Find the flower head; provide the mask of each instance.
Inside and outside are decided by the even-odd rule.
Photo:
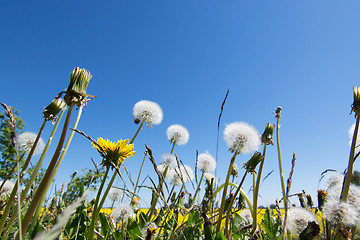
[[[258,149],[258,148],[260,144],[260,137],[257,130],[252,126],[246,123],[242,122],[233,122],[235,123],[228,124],[225,129],[224,132],[224,138],[226,142],[229,147],[231,152],[246,153],[250,153]]]
[[[168,166],[172,167],[176,165],[176,159],[175,155],[171,154],[164,154],[162,155],[163,163],[164,164]]]
[[[169,126],[166,132],[168,140],[172,143],[175,144],[180,145],[184,145],[188,142],[189,138],[189,133],[187,129],[183,126],[178,124],[174,124],[174,125]]]
[[[194,173],[191,167],[190,167],[186,165],[183,165],[179,168],[169,169],[167,174],[166,176],[172,184],[178,185],[182,185],[182,183],[185,183],[192,180],[194,177]]]
[[[129,140],[128,139],[122,140],[121,139],[117,142],[116,143],[112,142],[109,140],[105,140],[101,137],[97,139],[97,143],[96,145],[93,141],[92,143],[93,147],[97,149],[97,150],[104,159],[104,160],[103,164],[107,166],[112,166],[113,168],[113,165],[118,166],[118,164],[124,162],[124,160],[135,154],[133,150],[134,145],[132,144],[128,144]]]
[[[35,142],[37,135],[36,133],[30,132],[24,132],[18,136],[18,142],[21,149],[28,153],[30,152]],[[42,138],[40,138],[35,148],[33,155],[39,155],[43,151],[45,146],[44,142]]]
[[[123,190],[121,189],[112,187],[109,191],[108,195],[107,195],[110,200],[115,201],[119,200],[123,195]]]
[[[134,106],[133,111],[133,115],[135,119],[139,119],[142,121],[146,121],[146,122],[148,126],[153,124],[157,125],[161,123],[163,118],[163,113],[161,107],[156,103],[151,101],[144,100],[137,102]]]
[[[209,183],[211,183],[211,181],[213,181],[213,185],[217,185],[218,183],[218,179],[215,175],[215,174],[209,172],[205,172],[204,175],[204,176]]]
[[[250,210],[248,209],[243,209],[242,211],[241,209],[240,215],[244,221],[248,224],[253,222],[252,214]]]
[[[344,202],[337,198],[327,198],[325,202],[323,207],[323,211],[322,211],[325,216],[326,219],[331,223],[335,225],[339,223],[342,223],[346,225],[354,225],[358,222],[359,218],[359,212],[357,208],[353,205],[348,202]]]
[[[206,152],[207,153],[202,153],[198,155],[197,164],[198,167],[201,171],[206,172],[210,171],[210,172],[215,170],[216,166],[216,161],[214,157],[210,154]]]
[[[47,120],[53,120],[57,117],[56,116],[66,105],[65,101],[61,98],[54,98],[52,102],[46,107],[44,111],[43,110],[44,118]]]
[[[72,103],[74,103],[78,106],[82,105],[85,101],[86,97],[88,96],[86,93],[87,87],[92,76],[89,71],[83,68],[76,67],[73,70],[70,77],[70,82],[66,91],[66,93],[64,97],[65,102],[69,105]]]
[[[158,226],[153,222],[149,222],[145,224],[144,228],[141,229],[142,237],[142,239],[155,239],[157,237],[158,233]]]
[[[7,180],[4,184],[2,188],[0,190],[0,196],[5,196],[3,195],[7,196],[10,195],[15,185],[15,182],[11,181],[12,180]],[[3,181],[0,181],[0,186],[2,185]]]
[[[288,212],[287,225],[287,227],[292,234],[300,234],[307,226],[309,222],[313,222],[313,221],[317,222],[316,216],[311,212],[304,208],[300,208],[296,207],[294,208],[290,208]]]
[[[117,223],[118,222],[122,221],[126,221],[130,218],[133,218],[135,214],[133,209],[130,205],[126,204],[119,204],[113,211],[111,214],[111,215]]]

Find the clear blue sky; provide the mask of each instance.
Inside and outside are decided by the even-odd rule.
[[[244,121],[254,125],[261,134],[267,122],[276,123],[273,112],[278,105],[283,106],[281,136],[284,176],[288,177],[293,151],[298,155],[293,182],[292,194],[303,189],[312,194],[314,198],[321,172],[329,168],[343,171],[347,165],[349,150],[348,129],[354,121],[353,115],[349,115],[351,108],[353,86],[360,86],[360,34],[359,1],[308,0],[288,1],[211,0],[153,1],[128,0],[117,1],[0,1],[0,101],[12,106],[21,111],[21,116],[26,123],[25,131],[37,132],[42,121],[42,110],[58,92],[66,89],[71,71],[76,66],[87,68],[93,75],[87,92],[98,97],[87,105],[78,128],[94,138],[101,137],[113,140],[132,137],[137,127],[133,124],[132,109],[136,102],[144,99],[157,102],[163,109],[164,119],[161,125],[143,129],[135,143],[137,155],[125,163],[135,179],[140,165],[145,143],[151,147],[158,161],[161,155],[170,151],[171,146],[166,137],[166,128],[172,124],[181,124],[187,127],[190,133],[190,140],[187,145],[178,147],[174,150],[185,163],[194,166],[196,149],[200,152],[208,151],[215,156],[218,113],[226,91],[230,89],[221,124],[217,173],[223,181],[231,157],[222,135],[225,124],[237,121]],[[93,166],[90,157],[100,163],[100,158],[87,139],[76,135],[57,176],[60,185],[74,171]],[[264,174],[275,171],[261,186],[260,192],[263,197],[263,204],[270,204],[281,196],[275,147],[269,147],[265,165]],[[156,177],[148,160],[143,176]],[[239,165],[250,158],[248,154],[236,159]],[[51,129],[49,124],[44,133],[45,141]],[[245,190],[249,190],[250,182],[246,182]],[[299,203],[295,197],[292,202]],[[355,169],[360,170],[356,162]]]

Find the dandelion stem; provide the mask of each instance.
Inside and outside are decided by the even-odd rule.
[[[135,134],[131,140],[129,144],[132,144],[140,131],[142,128],[144,124],[145,120],[142,120],[141,124],[140,125]]]
[[[144,156],[142,163],[137,179],[134,190],[133,195],[134,198],[136,194],[136,192],[140,178],[144,164],[145,161],[147,156],[147,151],[145,151]]]
[[[219,213],[216,229],[216,234],[220,231],[222,216],[223,215],[226,198],[227,192],[227,188],[229,184],[229,180],[231,173],[232,167],[235,161],[236,157],[238,153],[236,150],[232,158],[231,159],[227,174],[226,179],[224,186],[222,198]]]
[[[198,184],[198,187],[197,187],[193,200],[195,204],[196,200],[198,194],[200,190],[201,185],[204,175],[204,171],[202,171],[202,176],[201,174],[200,180]]]
[[[261,177],[262,172],[264,164],[266,151],[266,144],[264,144],[263,155],[264,158],[261,161],[260,166],[258,172],[256,183],[256,187],[254,184],[253,201],[253,223],[252,230],[254,233],[257,227],[257,211],[258,197],[260,185]]]
[[[34,211],[37,206],[40,199],[43,194],[46,194],[45,189],[45,188],[53,170],[60,155],[65,139],[67,131],[68,126],[70,121],[71,113],[75,104],[76,103],[71,103],[69,107],[60,138],[56,149],[48,167],[40,184],[37,190],[34,195],[33,199],[23,219],[22,220],[22,233],[24,234],[26,231],[28,227],[33,216]],[[17,240],[18,238],[18,234],[16,238]]]
[[[284,178],[283,174],[282,163],[281,153],[280,146],[279,131],[280,125],[279,123],[280,117],[281,116],[277,115],[276,136],[277,138],[277,149],[278,155],[279,171],[281,184],[283,197],[284,205],[284,209],[287,205],[287,202],[286,191]]]

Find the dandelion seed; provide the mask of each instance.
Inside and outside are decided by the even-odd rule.
[[[118,222],[122,221],[126,221],[129,219],[134,218],[134,211],[132,207],[130,205],[126,204],[119,204],[113,211],[111,214],[111,215],[114,219],[114,220]]]
[[[104,160],[103,164],[109,166],[113,167],[113,164],[116,166],[120,163],[125,162],[123,161],[136,153],[133,150],[134,145],[132,144],[128,144],[129,140],[128,139],[124,140],[119,139],[119,141],[115,143],[110,141],[111,140],[105,140],[101,138],[97,138],[97,144],[96,144],[92,142],[93,147],[97,149],[97,150],[104,159]],[[111,162],[113,163],[112,165]]]
[[[216,161],[214,157],[210,154],[206,152],[207,153],[202,153],[198,155],[197,165],[200,170],[204,172],[206,172],[210,171],[210,172],[215,170],[216,166]]]
[[[246,123],[242,122],[233,122],[235,123],[228,124],[225,129],[224,132],[224,138],[226,142],[229,147],[231,152],[235,152],[236,151],[239,153],[250,153],[257,150],[261,142],[260,137],[257,130],[252,126]]]
[[[116,188],[112,187],[109,191],[108,195],[107,195],[110,200],[114,201],[118,201],[123,195],[123,190],[121,189]]]
[[[156,103],[151,101],[144,100],[137,102],[134,106],[133,111],[133,115],[135,119],[139,119],[142,121],[146,121],[147,125],[148,126],[153,124],[157,125],[161,123],[163,118],[163,113],[161,107]]]
[[[37,136],[37,134],[32,132],[24,132],[18,136],[18,142],[21,149],[28,153],[32,150],[31,149],[33,146]],[[35,156],[41,154],[44,149],[45,145],[45,144],[42,138],[40,138],[35,148],[33,155]]]
[[[168,140],[172,143],[174,143],[177,145],[184,145],[188,142],[189,138],[189,133],[187,129],[183,126],[181,125],[176,124],[169,126],[166,132]]]
[[[313,221],[317,222],[316,216],[311,212],[308,210],[304,208],[300,208],[296,207],[298,208],[290,208],[288,212],[287,225],[288,230],[293,234],[299,234],[307,227],[308,223]]]
[[[11,181],[12,180],[7,180],[3,186],[0,190],[0,196],[6,196],[10,195],[15,185],[15,182]],[[2,185],[3,181],[0,181],[0,186]]]
[[[212,179],[213,179],[213,184],[216,185],[218,184],[218,179],[215,175],[215,174],[208,172],[206,172],[205,171],[204,176],[209,183],[211,183]]]

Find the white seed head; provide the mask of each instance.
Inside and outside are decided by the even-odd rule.
[[[161,107],[156,103],[151,101],[143,100],[138,102],[134,105],[133,112],[133,116],[135,119],[139,119],[143,121],[146,121],[148,126],[153,124],[157,125],[161,123],[163,118],[163,113]]]
[[[15,185],[15,182],[11,181],[12,180],[7,180],[3,186],[0,190],[0,196],[9,196],[11,193]],[[2,185],[3,181],[0,181],[0,186]]]
[[[174,167],[177,163],[176,164],[176,159],[175,155],[171,154],[163,154],[162,157],[163,162],[166,166],[167,165],[171,167]]]
[[[244,209],[242,210],[241,211],[239,215],[244,219],[244,221],[248,224],[249,224],[253,222],[252,214],[250,210],[248,209]]]
[[[188,142],[189,138],[189,133],[187,129],[183,126],[178,124],[175,124],[168,127],[166,132],[168,140],[172,143],[174,143],[177,145],[184,145]]]
[[[339,223],[343,223],[346,225],[355,225],[358,221],[359,217],[359,213],[355,206],[347,202],[343,202],[338,199],[332,198],[327,198],[323,207],[323,211],[322,211],[326,219],[331,223],[335,225]]]
[[[20,148],[26,152],[29,153],[34,144],[37,134],[32,132],[24,132],[18,136],[18,143]],[[44,150],[45,144],[42,138],[40,138],[37,144],[33,154],[35,156],[40,154]]]
[[[111,214],[111,215],[116,222],[126,221],[130,218],[134,218],[134,211],[132,207],[130,205],[126,204],[119,204],[113,211]]]
[[[181,166],[179,167],[181,168],[169,169],[168,172],[166,176],[172,184],[178,185],[182,185],[182,182],[186,183],[187,182],[191,181],[194,177],[194,172],[191,167],[187,166],[188,165],[185,165]]]
[[[251,153],[257,150],[261,143],[259,134],[257,130],[252,126],[246,123],[242,122],[236,122],[226,125],[224,132],[224,139],[232,152],[245,153]]]
[[[202,171],[205,172],[214,171],[216,167],[216,161],[214,157],[210,154],[206,152],[207,153],[202,153],[198,155],[197,164],[198,168]]]
[[[287,225],[286,225],[289,231],[293,234],[299,234],[307,227],[308,223],[313,221],[317,222],[316,216],[311,212],[308,210],[304,208],[294,207],[296,208],[290,208],[288,212]]]
[[[118,201],[121,197],[122,199],[123,194],[123,190],[121,189],[116,188],[112,187],[109,191],[108,196],[109,199],[113,201]]]
[[[218,179],[215,175],[215,174],[209,172],[205,172],[204,175],[204,176],[209,183],[211,183],[211,180],[214,179],[213,181],[213,185],[217,185],[218,183]]]

